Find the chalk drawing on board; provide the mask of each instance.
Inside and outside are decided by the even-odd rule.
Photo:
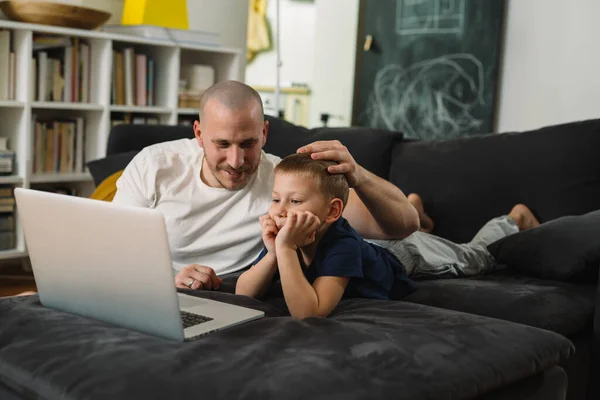
[[[438,139],[462,136],[480,127],[483,123],[483,119],[476,118],[472,112],[474,108],[484,104],[483,95],[484,91],[483,64],[472,54],[458,53],[421,61],[407,67],[397,64],[389,65],[379,70],[375,78],[373,87],[368,99],[367,106],[362,116],[371,127],[384,127],[391,130],[401,130],[407,138]]]
[[[440,34],[463,34],[465,16],[465,0],[396,0],[396,34],[401,35]]]

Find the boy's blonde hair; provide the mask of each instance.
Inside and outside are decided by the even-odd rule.
[[[349,184],[344,174],[332,174],[328,172],[327,167],[337,165],[336,162],[325,160],[313,160],[309,154],[292,154],[282,159],[275,169],[274,173],[293,173],[302,175],[315,181],[320,192],[330,199],[339,198],[345,207],[348,199],[349,191]]]

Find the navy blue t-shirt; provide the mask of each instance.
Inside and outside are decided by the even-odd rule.
[[[390,252],[383,248],[365,241],[350,225],[343,217],[331,225],[317,246],[315,255],[310,265],[304,269],[304,274],[311,285],[319,276],[333,276],[351,278],[344,294],[345,297],[356,297],[378,299],[399,299],[414,291],[416,287],[413,281],[407,277],[401,264]],[[256,260],[255,264],[266,255],[267,250],[264,249]]]

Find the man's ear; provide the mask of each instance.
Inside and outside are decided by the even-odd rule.
[[[343,210],[343,204],[342,200],[338,198],[335,198],[330,201],[329,212],[325,219],[325,222],[330,224],[336,221],[342,216]]]
[[[203,148],[203,142],[201,132],[200,123],[197,119],[196,121],[194,121],[193,129],[194,131],[195,137],[199,145],[199,146]]]
[[[264,147],[266,143],[268,134],[269,125],[269,121],[267,120],[264,121],[263,132],[263,142],[262,147]]]

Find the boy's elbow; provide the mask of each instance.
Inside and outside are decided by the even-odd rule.
[[[328,312],[326,313],[320,310],[316,309],[317,310],[301,310],[290,312],[290,314],[294,319],[299,320],[303,320],[307,318],[313,317],[324,318],[328,317],[329,313]]]
[[[301,321],[307,318],[314,317],[318,316],[310,313],[291,313],[291,316],[295,319]]]
[[[235,288],[235,294],[238,295],[242,295],[250,297],[256,297],[256,292],[246,285],[242,284],[238,281]]]

